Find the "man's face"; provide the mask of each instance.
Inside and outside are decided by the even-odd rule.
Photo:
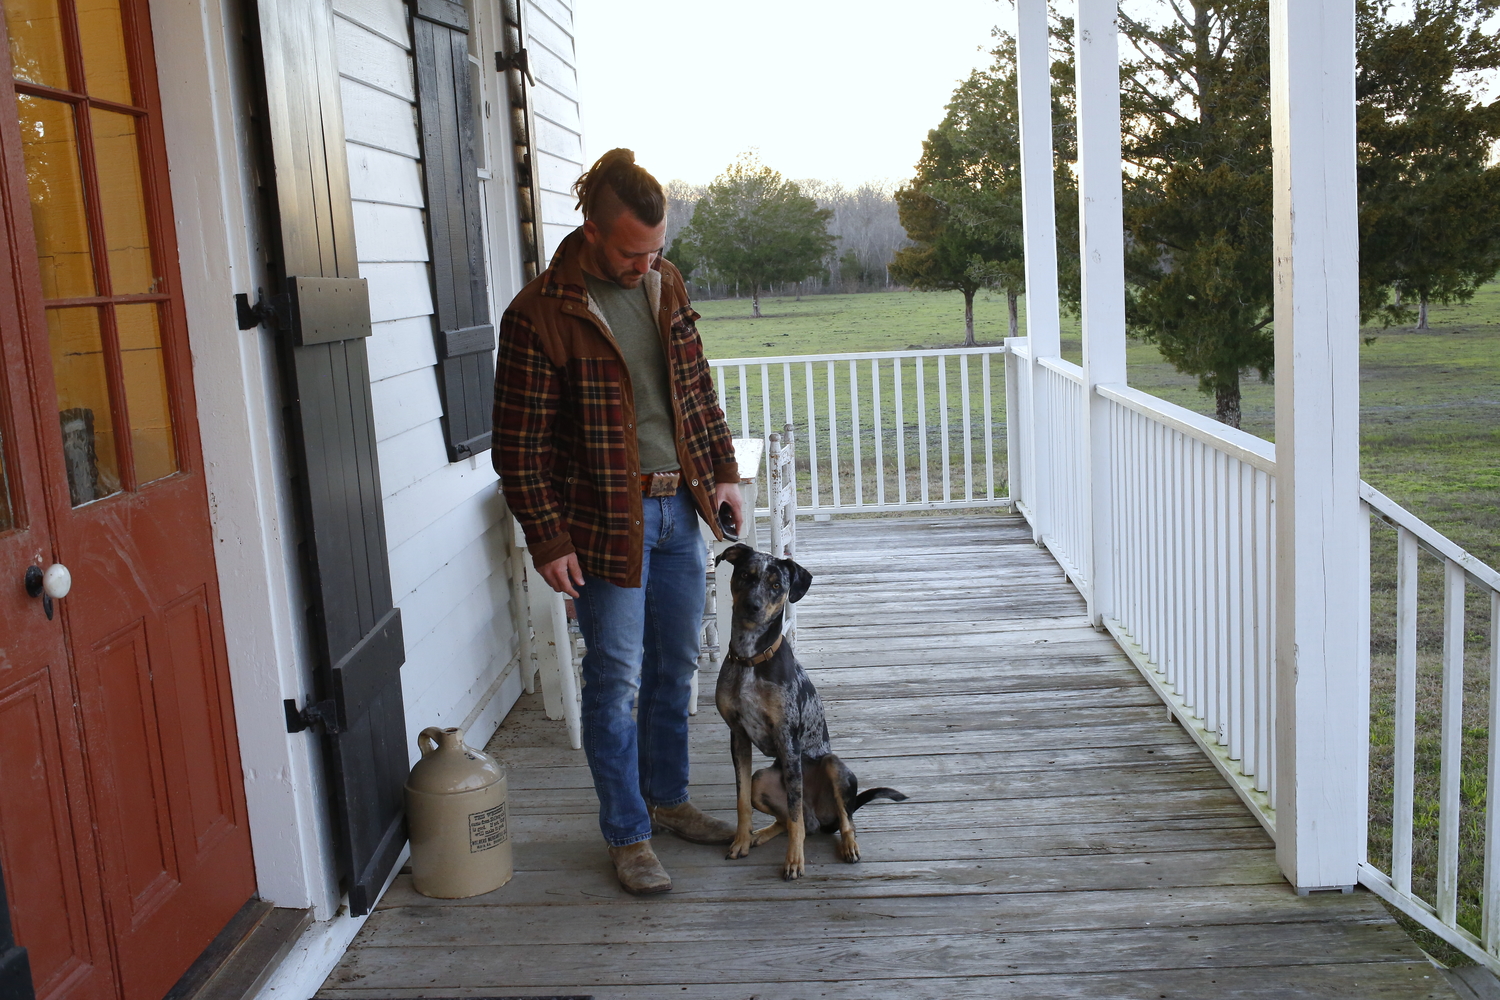
[[[607,234],[591,220],[584,222],[584,234],[590,249],[588,270],[596,276],[610,280],[626,289],[637,288],[662,251],[666,225],[664,220],[655,226],[647,226],[627,210],[618,215],[611,224]]]

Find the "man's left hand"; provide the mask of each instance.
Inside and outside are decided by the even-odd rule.
[[[726,483],[718,483],[715,488],[714,499],[714,510],[716,514],[720,506],[725,503],[729,504],[737,533],[743,536],[745,532],[745,525],[742,513],[742,505],[741,496],[738,484]]]

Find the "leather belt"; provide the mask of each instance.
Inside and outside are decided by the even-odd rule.
[[[666,497],[675,495],[680,485],[681,479],[681,471],[676,471],[641,474],[641,487],[644,494],[648,497]]]

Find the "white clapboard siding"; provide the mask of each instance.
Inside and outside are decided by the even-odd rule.
[[[356,201],[352,207],[356,232],[360,234],[358,241],[359,257],[362,263],[395,263],[427,260],[429,256],[427,247],[423,211],[419,208]]]
[[[347,56],[341,63],[345,75],[379,91],[410,102],[414,100],[413,76],[409,52],[377,33],[344,18],[335,18],[335,38],[341,57]]]
[[[422,422],[439,420],[442,414],[436,379],[431,371],[417,370],[372,383],[371,389],[374,408],[374,419],[377,441],[381,441],[411,429]]]
[[[367,344],[371,380],[375,381],[421,368],[431,368],[437,361],[430,319],[427,315],[374,323],[372,335]]]
[[[399,599],[417,591],[427,584],[450,563],[455,553],[466,551],[484,537],[491,528],[501,502],[498,497],[486,491],[474,495],[400,545],[391,548],[389,555],[393,594]]]
[[[478,492],[494,490],[497,478],[486,456],[484,460],[476,461],[472,467],[468,461],[448,464],[401,491],[386,494],[387,543],[390,548],[398,545],[437,518],[446,514],[468,497]]]
[[[408,49],[410,44],[405,3],[400,0],[334,0],[333,7],[336,15],[381,36],[399,48]],[[346,69],[352,65],[345,57],[346,53],[340,48],[341,69]]]
[[[415,317],[430,317],[433,313],[430,278],[424,248],[421,259],[408,262],[368,262],[361,260],[361,275],[369,280],[369,291],[372,323]],[[356,236],[362,243],[363,238],[357,230]]]
[[[413,106],[410,101],[381,91],[346,77],[341,82],[345,129],[348,141],[416,158],[419,154]]]
[[[585,167],[571,5],[563,0],[527,0],[523,16],[526,26],[530,64],[538,84],[532,91],[536,156],[542,199],[542,238],[544,259],[549,259],[563,238],[581,223],[570,188]]]
[[[347,148],[352,196],[358,202],[399,205],[424,208],[420,171],[417,162],[409,157],[365,146],[349,144]]]
[[[407,431],[379,442],[379,454],[381,465],[382,488],[387,495],[397,493],[447,465],[446,448],[440,423],[435,421],[426,421]]]
[[[477,717],[492,729],[519,694],[520,682],[501,683],[506,667],[518,675],[508,564],[510,530],[487,457],[449,465],[442,429],[429,260],[407,7],[401,0],[335,0],[335,40],[338,47],[354,221],[361,275],[369,282],[372,334],[368,342],[372,402],[381,471],[393,597],[402,612],[407,660],[402,672],[409,736],[430,725],[458,725]],[[493,696],[505,704],[485,706],[482,701]],[[482,743],[489,734],[480,730],[472,738]]]

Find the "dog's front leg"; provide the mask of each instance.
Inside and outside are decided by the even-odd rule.
[[[752,804],[751,799],[751,779],[752,745],[748,735],[735,726],[731,731],[731,753],[735,774],[737,798],[737,825],[735,837],[726,856],[729,860],[747,857],[751,847]]]
[[[796,880],[804,874],[805,866],[804,852],[805,824],[803,801],[803,766],[800,752],[791,752],[783,763],[787,810],[785,820],[789,840],[783,876],[785,880]]]

